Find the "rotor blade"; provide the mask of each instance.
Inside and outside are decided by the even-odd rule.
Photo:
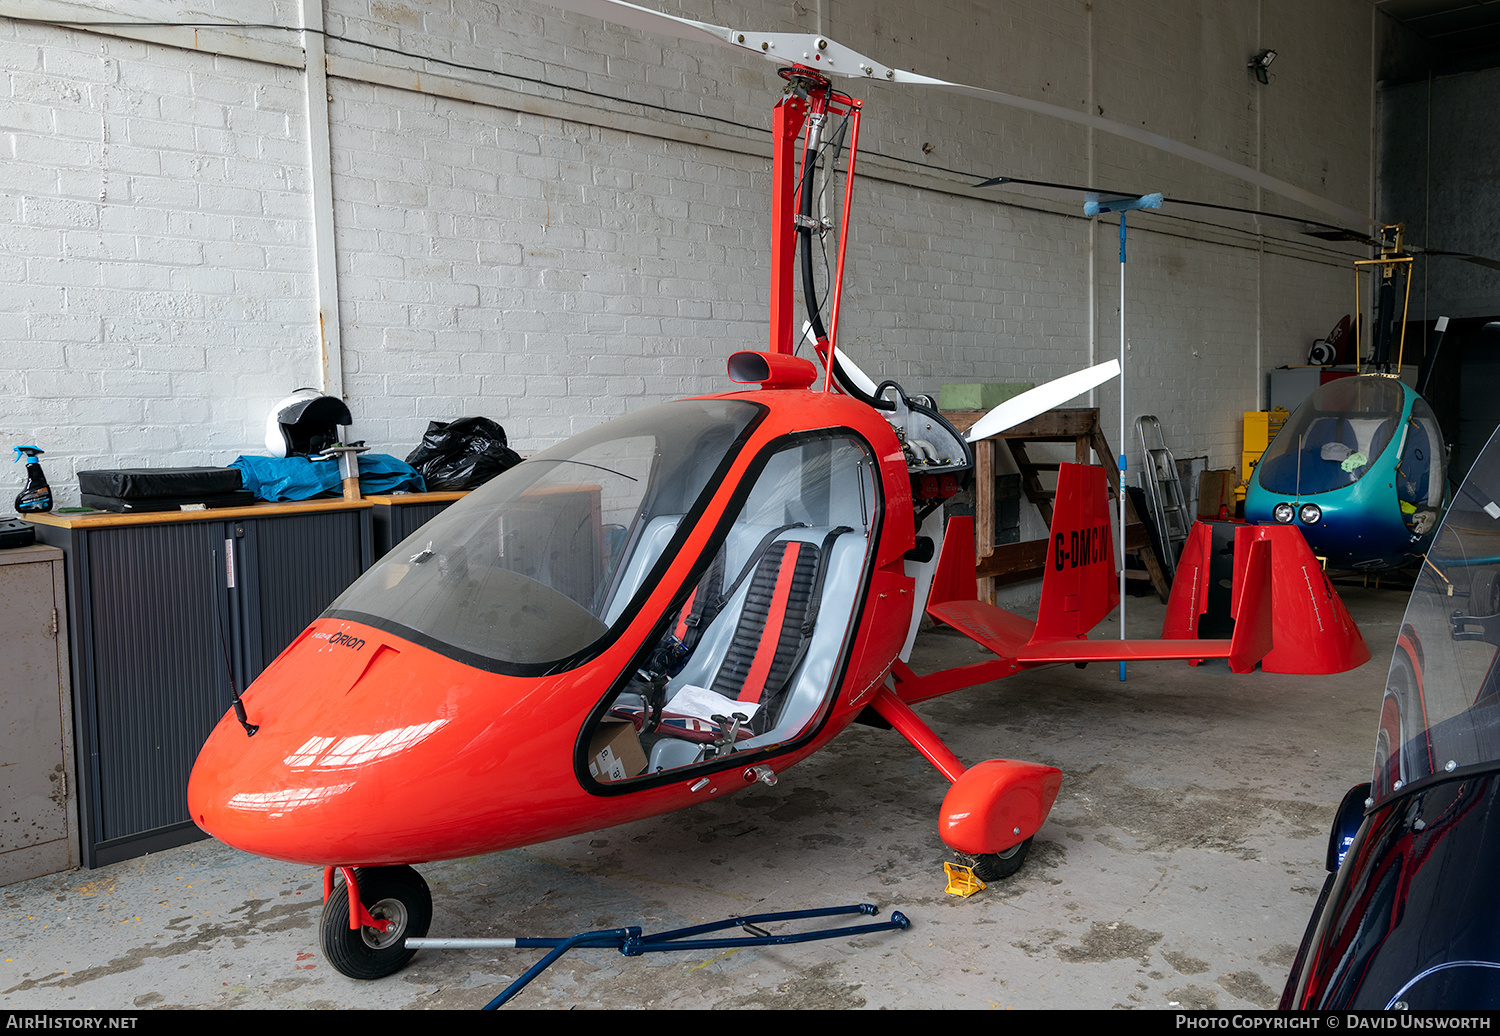
[[[620,0],[543,0],[551,5],[623,26],[658,35],[666,35],[685,40],[728,46],[733,46],[728,28],[651,10]]]
[[[1298,220],[1303,226],[1301,232],[1307,236],[1329,241],[1358,243],[1373,248],[1379,248],[1378,242],[1370,235],[1347,230],[1318,223]]]
[[[1359,243],[1378,250],[1382,244],[1372,236],[1308,221],[1299,221],[1304,223],[1303,234],[1331,241],[1346,241]],[[1453,258],[1472,263],[1491,269],[1500,270],[1500,261],[1486,256],[1406,244],[1405,249],[1406,254]],[[1289,217],[1272,217],[1284,219]]]
[[[1065,376],[1032,389],[1000,404],[975,423],[965,435],[967,441],[974,444],[1042,414],[1118,376],[1120,369],[1118,360],[1112,359],[1103,363]]]
[[[1476,264],[1491,269],[1500,270],[1500,260],[1473,254],[1427,248],[1412,245],[1409,249],[1411,253],[1433,256],[1450,257]]]
[[[1143,144],[1212,169],[1356,225],[1373,225],[1371,217],[1211,152],[1132,126],[1063,106],[993,90],[956,83],[886,66],[823,36],[803,33],[778,33],[736,29],[669,15],[619,0],[545,0],[555,6],[644,31],[744,50],[780,64],[800,63],[829,75],[933,87],[978,98],[1009,107],[1060,119]]]

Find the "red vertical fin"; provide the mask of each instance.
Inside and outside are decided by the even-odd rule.
[[[1199,620],[1207,609],[1209,577],[1213,539],[1210,527],[1201,522],[1194,522],[1186,542],[1174,576],[1161,635],[1162,639],[1196,639],[1199,634]]]
[[[1272,548],[1270,561],[1273,645],[1261,662],[1262,671],[1313,675],[1343,672],[1361,665],[1372,656],[1351,616],[1296,526],[1260,525],[1236,531],[1234,591],[1235,595],[1236,635],[1244,606],[1242,586],[1247,585],[1242,573],[1249,560],[1248,545],[1253,541],[1263,541]]]
[[[1082,637],[1119,604],[1115,562],[1111,516],[1106,489],[1106,473],[1102,467],[1063,463],[1060,468],[1037,622],[1033,642]]]
[[[977,599],[976,559],[973,518],[969,516],[955,516],[947,520],[940,554],[927,602],[927,608],[952,601],[973,601]]]
[[[1273,556],[1272,543],[1245,536],[1236,531],[1235,572],[1232,585],[1233,598],[1231,608],[1235,622],[1228,661],[1231,670],[1237,673],[1252,672],[1257,663],[1266,658],[1274,646],[1272,607],[1273,601],[1272,582]]]

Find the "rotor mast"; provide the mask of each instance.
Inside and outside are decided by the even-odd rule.
[[[797,186],[795,148],[804,127],[809,106],[806,98],[789,90],[774,107],[772,126],[774,146],[772,202],[772,271],[770,291],[770,352],[791,355],[795,349],[793,281],[797,236],[795,222]]]
[[[1370,362],[1380,373],[1390,373],[1392,366],[1391,350],[1392,340],[1397,338],[1395,310],[1398,273],[1405,279],[1405,295],[1402,304],[1395,370],[1398,375],[1404,356],[1405,329],[1410,297],[1412,257],[1404,250],[1404,223],[1381,226],[1378,242],[1379,258],[1355,261],[1356,313],[1360,314],[1360,320],[1356,327],[1356,361],[1361,362],[1359,326],[1363,323],[1359,286],[1361,272],[1368,269],[1378,272],[1379,278],[1373,293],[1372,335],[1373,345]]]
[[[789,86],[773,110],[772,268],[770,290],[769,353],[793,356],[798,341],[794,283],[799,239],[803,245],[803,292],[819,358],[830,373],[845,255],[861,102],[834,90],[827,76],[802,66],[792,66],[779,71]],[[850,138],[838,249],[833,286],[829,329],[824,328],[811,274],[812,234],[824,235],[832,225],[813,215],[814,175],[823,147],[823,135],[830,115],[843,115],[850,120]],[[800,176],[796,151],[797,137],[803,137]],[[833,176],[835,171],[830,165],[824,175]],[[825,386],[831,384],[831,377],[825,375]]]

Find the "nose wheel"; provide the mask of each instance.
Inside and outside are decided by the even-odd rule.
[[[1027,838],[1024,842],[1002,852],[989,854],[979,854],[974,857],[973,873],[983,881],[997,881],[1009,877],[1018,871],[1026,860],[1033,838]]]
[[[431,922],[432,912],[431,894],[425,881],[411,866],[358,868],[354,872],[361,902],[372,920],[384,924],[350,928],[349,884],[340,883],[327,898],[320,921],[320,943],[326,958],[339,972],[352,978],[369,980],[385,977],[403,968],[415,954],[415,950],[406,948],[406,939],[426,936]]]

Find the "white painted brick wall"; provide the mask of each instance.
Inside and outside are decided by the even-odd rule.
[[[606,94],[617,101],[531,85],[524,92],[599,106],[603,114],[564,121],[337,77],[329,85],[344,382],[359,438],[404,456],[430,421],[481,412],[500,420],[523,452],[667,397],[722,389],[726,354],[766,342],[770,164],[762,157],[624,131],[610,111],[762,142],[779,83],[770,64],[616,29],[530,1],[328,0],[326,26],[334,33]],[[268,406],[317,376],[310,189],[300,71],[153,44],[0,20],[0,381],[10,401],[0,419],[6,443],[37,441],[67,503],[78,468],[217,463],[258,448]],[[774,30],[820,30],[891,63],[1128,119],[1359,206],[1369,190],[1369,7],[1358,0],[1260,4],[1261,37],[1283,51],[1271,87],[1255,85],[1243,65],[1257,48],[1255,4],[1014,2],[996,8],[951,0],[922,5],[834,0],[819,5],[683,0],[676,12]],[[1094,256],[1076,198],[1062,215],[1000,193],[980,199],[861,178],[841,322],[844,346],[872,373],[933,394],[944,381],[1044,381],[1088,363],[1091,333],[1100,359],[1114,355],[1118,318],[1115,224],[1100,221]],[[1132,217],[1127,312],[1132,354],[1127,414],[1157,413],[1176,452],[1237,465],[1240,411],[1255,407],[1262,367],[1297,361],[1347,308],[1347,270],[1322,246],[1290,250],[1150,213]],[[867,149],[968,173],[1096,183],[1239,204],[1257,202],[1244,185],[1109,137],[974,100],[865,83]],[[452,70],[334,40],[329,53],[506,87],[513,79]],[[294,3],[200,4],[227,17],[293,23]],[[150,0],[98,0],[98,9],[160,18]],[[1111,440],[1117,435],[1117,390],[1098,393]],[[1085,300],[1093,279],[1099,317],[1091,329]],[[641,102],[728,121],[640,109]]]
[[[6,55],[0,77],[0,135],[5,141],[0,185],[7,290],[0,297],[0,376],[9,391],[3,419],[5,445],[34,441],[48,451],[44,464],[65,502],[76,502],[73,472],[85,468],[222,463],[251,446],[267,398],[282,390],[287,377],[312,378],[316,326],[308,289],[306,162],[299,73],[78,32],[0,22],[0,46]]]

